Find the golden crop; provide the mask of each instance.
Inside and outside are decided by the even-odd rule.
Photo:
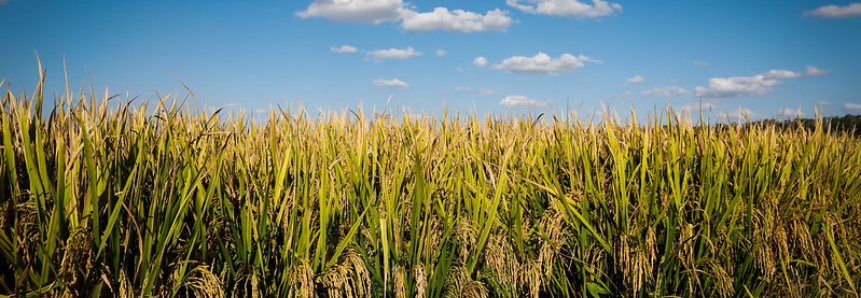
[[[109,106],[107,97],[91,90],[58,95],[50,113],[44,110],[41,84],[34,94],[16,96],[7,90],[2,101],[0,193],[0,294],[21,297],[486,297],[812,297],[858,297],[861,280],[861,141],[845,133],[831,133],[820,123],[815,130],[782,129],[769,125],[711,127],[689,124],[671,111],[656,114],[647,123],[581,123],[574,117],[478,117],[471,115],[416,116],[404,114],[331,113],[313,117],[302,109],[272,112],[266,123],[256,123],[241,116],[193,111],[165,96],[158,104]]]

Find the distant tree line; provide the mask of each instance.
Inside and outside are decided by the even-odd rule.
[[[823,128],[828,129],[833,133],[845,132],[857,137],[861,137],[861,115],[855,115],[847,114],[844,116],[834,116],[821,118]],[[774,119],[769,119],[752,122],[742,126],[759,125],[775,125],[781,128],[793,128],[802,127],[809,130],[815,130],[817,119],[812,118],[787,118],[782,120]]]

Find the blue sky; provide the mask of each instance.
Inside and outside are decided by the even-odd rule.
[[[698,110],[700,98],[714,111],[735,114],[741,109],[756,117],[773,117],[789,110],[811,117],[815,107],[822,107],[828,116],[861,112],[861,4],[844,1],[634,1],[517,0],[477,1],[326,0],[256,1],[74,1],[0,0],[0,75],[16,94],[34,87],[38,77],[36,51],[48,70],[47,89],[60,92],[64,89],[63,62],[65,58],[72,86],[88,85],[153,101],[157,92],[187,94],[174,74],[193,90],[200,105],[217,106],[236,104],[252,111],[302,102],[310,109],[354,109],[363,101],[366,109],[383,106],[391,95],[391,104],[437,114],[445,108],[482,113],[534,110],[563,110],[569,105],[586,115],[604,105],[624,113],[633,107],[642,112],[668,107]]]

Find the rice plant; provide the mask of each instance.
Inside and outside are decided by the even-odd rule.
[[[563,115],[481,116],[449,112],[438,117],[402,112],[366,115],[362,110],[311,114],[300,106],[273,110],[264,123],[250,119],[243,113],[204,112],[171,94],[154,103],[125,102],[91,89],[66,90],[46,103],[42,80],[34,92],[15,95],[7,88],[2,101],[0,190],[0,297],[645,297],[858,297],[861,283],[861,141],[849,134],[832,132],[819,121],[813,129],[777,127],[769,124],[714,126],[689,121],[669,109],[638,121],[633,112],[624,124],[609,113],[599,122],[579,122],[575,110]]]

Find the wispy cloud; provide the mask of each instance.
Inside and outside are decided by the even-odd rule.
[[[592,59],[583,55],[576,56],[566,53],[555,59],[540,51],[538,54],[532,57],[519,56],[515,56],[505,59],[501,63],[493,65],[493,69],[500,69],[510,73],[528,73],[538,75],[543,75],[556,76],[560,73],[565,72],[570,72],[576,69],[584,67],[584,62],[597,63],[601,63],[602,61]]]
[[[733,112],[728,113],[729,118],[739,120],[739,121],[744,120],[749,120],[753,121],[759,118],[760,118],[758,114],[749,108],[739,107],[738,109],[731,111]]]
[[[696,113],[703,111],[704,113],[708,113],[714,110],[718,109],[718,107],[711,103],[706,101],[701,102],[692,102],[679,106],[674,107],[674,110],[680,112],[684,112],[689,114]]]
[[[861,104],[855,103],[844,103],[843,108],[850,111],[857,112],[861,112]]]
[[[846,6],[831,5],[823,6],[813,10],[804,12],[803,15],[806,16],[812,16],[826,18],[848,18],[861,16],[861,3],[853,3]]]
[[[709,79],[709,84],[708,88],[699,86],[695,88],[696,93],[706,98],[718,99],[731,98],[746,96],[763,96],[769,93],[773,92],[773,87],[783,84],[783,79],[790,79],[811,76],[823,76],[831,73],[830,71],[819,69],[813,66],[806,66],[806,73],[797,72],[786,70],[770,70],[761,74],[747,77],[713,78]]]
[[[391,59],[400,60],[422,55],[422,53],[417,51],[413,47],[409,47],[405,49],[390,48],[388,49],[381,49],[367,52],[367,58],[372,59],[378,61],[384,59]]]
[[[378,87],[402,88],[409,88],[409,85],[405,82],[394,78],[389,80],[381,79],[377,79],[372,82]]]
[[[347,45],[343,45],[340,47],[331,47],[330,50],[331,52],[340,53],[355,53],[357,50],[357,48],[352,46]]]
[[[703,67],[707,67],[710,66],[710,63],[698,60],[692,60],[691,63],[697,66]]]
[[[675,86],[671,86],[669,87],[655,87],[649,90],[642,91],[641,94],[657,97],[666,97],[679,96],[683,96],[691,94],[691,92],[682,88]]]
[[[525,96],[521,95],[509,95],[501,100],[499,104],[503,106],[525,106],[544,107],[548,106],[549,102],[540,101],[535,99],[529,98]]]
[[[524,5],[521,0],[507,0],[505,4],[531,14],[540,14],[556,16],[585,18],[586,17],[592,18],[606,16],[618,11],[622,11],[622,6],[617,3],[610,3],[600,0],[594,0],[592,5],[587,4],[577,0],[526,0]]]
[[[793,109],[786,107],[784,107],[778,111],[775,118],[788,117],[802,117],[806,116],[806,114],[802,112],[800,108],[798,109]]]
[[[829,70],[822,70],[810,65],[806,65],[806,75],[811,76],[824,76],[829,74],[832,72]]]
[[[441,49],[437,49],[436,52],[436,56],[441,57],[445,56],[447,53],[446,51]]]
[[[477,91],[480,95],[485,96],[491,96],[496,94],[497,93],[493,90],[487,89],[478,89],[476,90],[470,87],[455,86],[455,90],[457,91],[464,92],[470,92]]]
[[[628,83],[641,83],[645,81],[645,80],[642,76],[638,75],[634,75],[636,76],[626,79],[627,84]]]

